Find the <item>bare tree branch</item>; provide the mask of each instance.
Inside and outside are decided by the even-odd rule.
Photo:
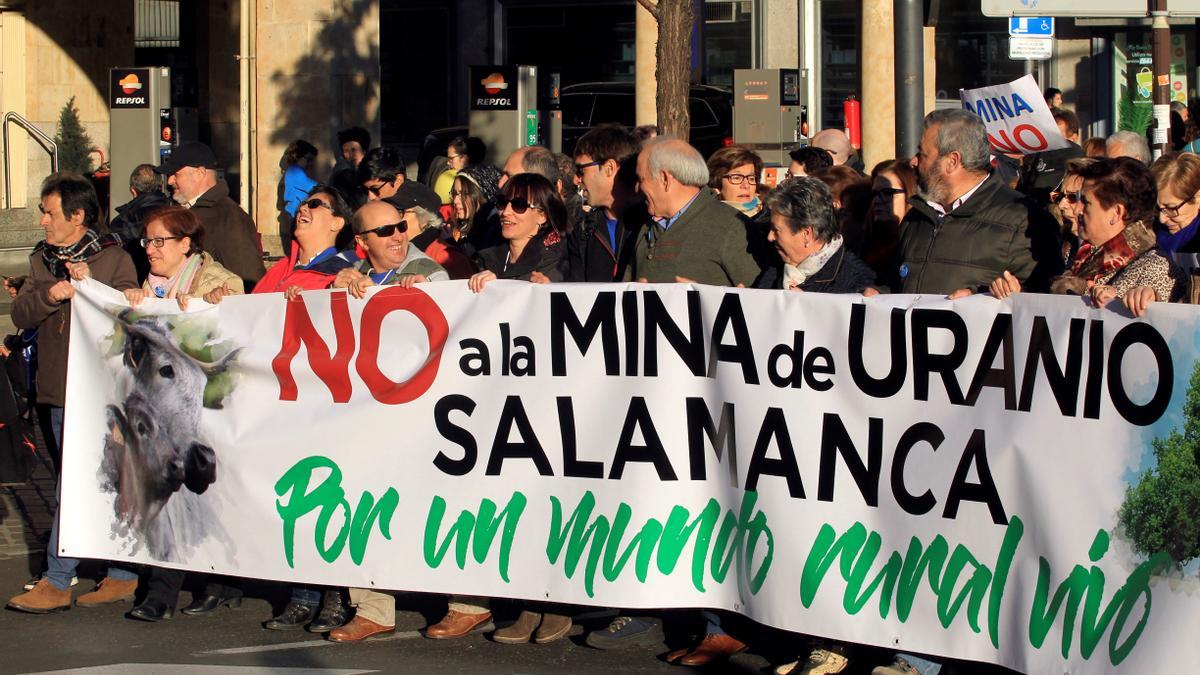
[[[660,20],[660,10],[657,2],[653,0],[638,0],[638,3],[650,13],[656,20]]]

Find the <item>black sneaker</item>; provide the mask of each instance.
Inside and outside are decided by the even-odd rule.
[[[591,632],[585,640],[588,645],[598,649],[621,649],[642,646],[651,646],[661,644],[664,639],[662,628],[658,621],[626,616],[617,616],[606,629]]]
[[[271,630],[293,630],[300,629],[313,620],[317,613],[317,606],[309,605],[293,602],[289,602],[281,614],[264,623],[264,627]]]

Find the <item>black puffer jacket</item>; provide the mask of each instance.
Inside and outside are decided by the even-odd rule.
[[[942,218],[924,199],[914,198],[901,226],[902,234],[890,284],[892,292],[900,293],[948,294],[962,288],[981,291],[1006,270],[1018,278],[1026,291],[1045,292],[1051,278],[1061,273],[1063,265],[1058,226],[1051,216],[1027,197],[1009,188],[993,173],[967,201]]]
[[[874,271],[843,245],[820,269],[799,286],[800,291],[820,293],[860,293],[875,283],[876,277]],[[754,284],[754,288],[780,289],[782,282],[782,265],[766,269]]]
[[[574,282],[613,282],[621,279],[636,246],[636,238],[649,218],[644,202],[638,202],[625,210],[618,219],[616,230],[616,243],[610,242],[604,208],[595,208],[585,215],[580,225],[567,235],[569,270],[567,280]]]

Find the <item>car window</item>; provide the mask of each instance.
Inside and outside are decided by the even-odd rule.
[[[635,112],[635,99],[633,95],[625,94],[600,94],[596,96],[596,101],[592,116],[591,127],[604,123],[618,123],[630,127],[634,126]]]
[[[560,101],[563,115],[563,125],[569,127],[589,127],[593,101],[593,95],[584,93],[568,94],[562,94]]]
[[[690,123],[693,128],[699,127],[716,126],[718,123],[714,113],[708,104],[701,99],[695,98],[689,98],[689,105]]]

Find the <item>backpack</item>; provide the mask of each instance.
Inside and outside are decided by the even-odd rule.
[[[36,363],[36,330],[5,338],[5,345],[11,352],[3,361],[6,377],[0,377],[0,486],[22,485],[28,482],[40,460],[34,434],[34,389],[32,385]]]

